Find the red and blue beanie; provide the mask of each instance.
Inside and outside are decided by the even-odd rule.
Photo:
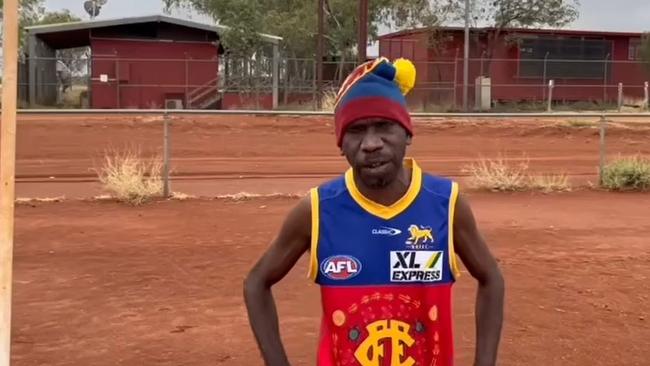
[[[340,148],[346,128],[355,121],[368,118],[383,118],[397,122],[405,128],[413,136],[413,129],[411,120],[407,107],[405,96],[414,86],[416,77],[416,69],[411,61],[404,59],[397,59],[394,63],[390,63],[388,59],[382,57],[358,66],[345,80],[337,95],[335,109],[335,123],[337,144]]]

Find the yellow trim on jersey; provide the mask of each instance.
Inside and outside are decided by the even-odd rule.
[[[458,262],[454,248],[454,231],[455,209],[459,191],[457,182],[452,182],[452,186],[449,203],[448,236],[448,251],[451,271],[455,279],[460,278],[460,271]]]
[[[310,257],[310,261],[309,270],[308,274],[309,278],[315,281],[318,273],[318,256],[317,254],[319,238],[319,224],[320,220],[319,215],[319,199],[318,188],[313,188],[310,190],[311,212],[311,234]]]
[[[411,182],[407,191],[403,197],[393,204],[389,206],[382,205],[371,200],[366,197],[360,192],[355,183],[352,167],[345,173],[345,183],[353,199],[365,210],[374,215],[386,220],[390,219],[401,213],[410,206],[420,192],[422,181],[422,172],[420,168],[417,164],[414,159],[409,158],[405,160],[405,166],[412,168]]]

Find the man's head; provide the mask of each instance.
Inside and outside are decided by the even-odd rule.
[[[400,171],[407,147],[411,142],[411,134],[400,123],[382,118],[368,118],[355,121],[348,126],[343,137],[341,149],[347,160],[360,180],[369,188],[381,188],[386,186],[396,179]]]
[[[410,61],[401,59],[392,64],[384,57],[360,66],[349,75],[338,93],[335,111],[335,119],[337,143],[355,172],[366,186],[378,188],[385,186],[394,181],[402,167],[402,162],[413,133],[412,123],[407,108],[405,96],[415,84],[415,68]]]

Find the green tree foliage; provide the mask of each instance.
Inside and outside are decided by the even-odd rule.
[[[640,51],[639,49],[640,57],[641,61],[643,62],[648,73],[650,73],[650,33],[644,33],[641,40]]]
[[[44,0],[19,0],[19,7],[18,11],[20,19],[19,20],[19,30],[20,44],[22,45],[24,41],[24,28],[37,22],[40,17],[45,11],[43,4]],[[4,18],[3,9],[3,5],[4,1],[0,0],[0,18]]]
[[[513,27],[528,28],[542,28],[546,27],[555,28],[560,28],[569,24],[576,20],[579,15],[578,9],[580,4],[577,0],[475,0],[473,4],[472,15],[473,20],[480,24],[486,24],[497,29],[490,36],[487,58],[491,58],[496,43],[499,39],[504,29]]]
[[[315,52],[317,25],[317,1],[293,0],[162,0],[168,10],[179,7],[191,9],[210,16],[221,24],[229,26],[231,30],[223,35],[225,46],[234,53],[246,54],[262,46],[256,32],[278,35],[284,39],[283,46],[285,52],[292,57],[313,57]],[[436,26],[454,9],[455,3],[447,1],[431,2],[423,0],[369,0],[369,41],[376,39],[379,24],[393,24],[399,27],[408,26]],[[331,55],[354,52],[356,48],[357,34],[357,1],[345,0],[325,0],[327,53]],[[444,6],[437,5],[444,2]]]
[[[578,15],[579,2],[576,0],[501,0],[497,1],[491,0],[476,0],[474,3],[473,18],[480,22],[485,22],[496,28],[519,27],[549,27],[556,28],[565,26],[577,19]]]
[[[26,43],[26,34],[25,27],[35,25],[59,23],[63,23],[81,20],[66,9],[61,11],[49,12],[45,11],[44,5],[44,0],[20,0],[19,5],[19,31],[20,43],[21,49]],[[4,16],[2,13],[3,0],[0,0],[0,19]]]

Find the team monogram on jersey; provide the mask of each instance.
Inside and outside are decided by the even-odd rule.
[[[391,251],[390,255],[391,271],[391,282],[436,282],[442,280],[443,259],[443,251]]]
[[[428,244],[433,244],[434,242],[433,231],[431,227],[427,227],[415,225],[410,225],[408,229],[410,236],[406,241],[407,247],[410,249],[429,249],[432,247]]]
[[[394,366],[414,366],[415,360],[410,357],[403,357],[407,349],[414,345],[415,341],[409,334],[410,324],[395,320],[380,320],[372,323],[367,326],[368,336],[360,345],[356,350],[354,355],[361,366],[381,366],[383,358],[390,359],[390,364]],[[390,357],[385,353],[385,344],[389,342],[391,346]]]

